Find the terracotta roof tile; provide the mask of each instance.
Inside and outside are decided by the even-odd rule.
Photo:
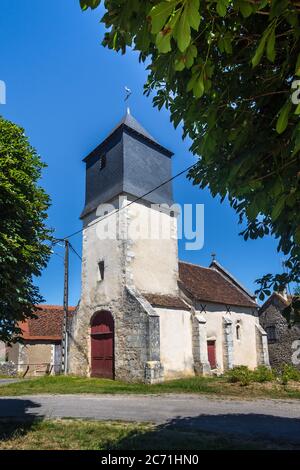
[[[190,310],[190,308],[180,297],[167,295],[151,294],[143,294],[143,295],[150,304],[156,307],[174,308],[177,309],[186,310]]]
[[[257,307],[255,300],[249,295],[245,291],[242,287],[239,288],[236,282],[232,282],[230,277],[213,268],[207,268],[184,262],[179,262],[179,270],[180,286],[198,301],[204,301],[244,307]]]
[[[62,327],[63,323],[64,311],[62,306],[48,305],[37,305],[38,310],[34,314],[38,317],[26,320],[28,321],[20,323],[20,327],[23,331],[23,338],[26,340],[46,340],[61,341],[62,333]],[[69,307],[69,312],[71,313],[75,311],[75,307]]]

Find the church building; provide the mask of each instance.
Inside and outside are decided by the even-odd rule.
[[[221,373],[234,366],[244,364],[253,369],[260,364],[269,364],[266,334],[258,321],[258,307],[254,297],[214,259],[208,268],[178,260],[177,213],[172,207],[173,203],[171,164],[173,153],[161,145],[128,113],[101,144],[96,147],[84,160],[86,167],[86,201],[81,217],[83,224],[82,286],[81,300],[73,317],[68,340],[68,372],[74,374],[150,383],[155,383],[170,379],[204,374]],[[163,227],[170,236],[154,236],[157,227]],[[151,220],[151,234],[145,229]]]

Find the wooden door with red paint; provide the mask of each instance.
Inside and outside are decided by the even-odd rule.
[[[215,369],[216,367],[216,342],[213,340],[209,340],[211,341],[207,341],[208,359],[211,369]]]
[[[91,323],[91,377],[98,377],[114,379],[114,321],[110,312],[106,311],[101,311],[94,316]]]

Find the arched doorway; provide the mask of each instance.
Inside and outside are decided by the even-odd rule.
[[[94,315],[91,322],[91,377],[98,377],[114,379],[114,321],[110,312],[106,311],[101,311]]]

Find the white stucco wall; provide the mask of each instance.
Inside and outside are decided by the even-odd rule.
[[[257,365],[256,334],[255,324],[259,323],[258,318],[254,315],[255,309],[233,306],[231,308],[231,313],[227,313],[225,307],[218,304],[206,303],[206,311],[201,313],[206,318],[207,340],[216,340],[216,353],[217,367],[221,373],[224,369],[223,359],[224,337],[224,324],[223,320],[224,316],[232,322],[233,334],[233,365],[246,365],[253,370]],[[240,324],[240,341],[236,336],[236,326]]]
[[[116,214],[113,205],[103,205],[102,209],[95,212],[85,219],[85,227],[83,233],[82,264],[82,285],[81,302],[94,307],[103,302],[112,299],[118,298],[122,290],[122,275],[124,270],[122,242],[118,236],[119,222],[123,220],[125,213]],[[104,280],[100,280],[98,263],[104,260]],[[118,200],[114,200],[113,203],[118,208]],[[105,218],[106,212],[111,213],[110,217]],[[101,215],[103,219],[101,222]]]
[[[159,211],[141,203],[134,203],[128,208],[129,224],[128,230],[130,247],[130,254],[132,257],[129,269],[131,270],[133,284],[141,291],[145,292],[175,295],[178,289],[177,283],[178,275],[177,221],[176,217],[172,217],[167,213]]]
[[[185,376],[194,375],[192,344],[192,328],[191,313],[188,311],[175,310],[171,309],[155,308],[160,317],[160,335],[161,361],[164,368],[165,379]]]
[[[91,305],[96,305],[105,300],[116,299],[121,295],[122,287],[126,277],[126,284],[135,286],[140,292],[145,292],[175,295],[178,290],[177,282],[178,276],[177,219],[164,212],[152,208],[148,205],[141,202],[135,203],[124,197],[121,200],[117,199],[98,210],[85,219],[85,226],[83,234],[82,290],[81,301]],[[104,281],[99,281],[99,275],[98,262],[103,260],[105,265],[105,276]],[[119,213],[115,214],[114,208],[123,207]],[[105,219],[106,212],[111,215]],[[124,208],[129,204],[128,208]]]

